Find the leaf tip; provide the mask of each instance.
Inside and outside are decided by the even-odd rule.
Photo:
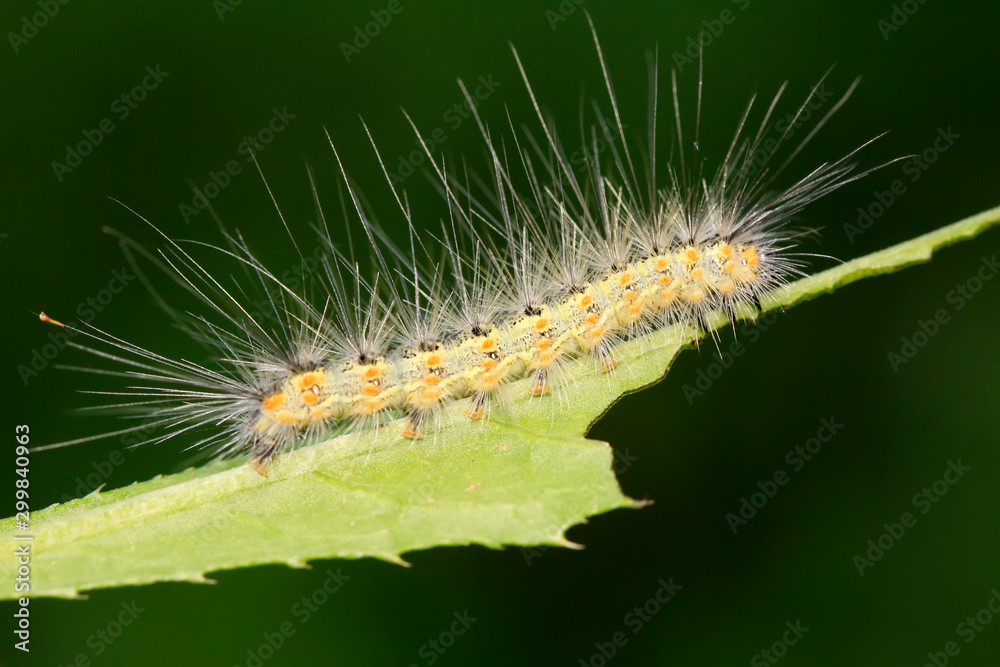
[[[390,553],[376,554],[376,558],[404,567],[412,567],[411,563],[403,559],[399,554]]]
[[[553,545],[572,550],[581,551],[585,549],[585,545],[571,541],[563,535],[559,535],[552,541]]]

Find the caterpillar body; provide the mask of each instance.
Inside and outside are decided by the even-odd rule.
[[[774,179],[850,95],[853,85],[777,169],[768,162],[795,124],[789,123],[760,159],[784,85],[767,107],[756,130],[747,130],[754,99],[746,107],[721,166],[710,178],[701,174],[699,120],[695,123],[693,165],[688,169],[675,72],[672,77],[678,167],[668,168],[667,186],[656,186],[657,66],[651,58],[650,128],[643,182],[638,177],[599,42],[590,24],[612,112],[606,116],[596,102],[585,174],[574,172],[553,124],[544,117],[515,49],[514,54],[542,132],[512,132],[513,149],[498,140],[470,102],[489,156],[488,178],[450,168],[423,145],[448,211],[438,232],[418,232],[406,196],[387,180],[410,231],[408,252],[397,247],[379,227],[341,165],[348,207],[363,229],[374,268],[367,274],[330,231],[314,185],[322,258],[301,290],[292,290],[262,264],[237,232],[217,248],[242,267],[250,280],[231,284],[208,273],[181,242],[168,239],[158,256],[122,242],[156,262],[206,307],[207,314],[188,315],[169,310],[189,333],[215,350],[211,366],[168,358],[85,324],[77,328],[97,345],[75,347],[125,366],[123,370],[98,370],[141,382],[121,392],[107,409],[141,410],[148,423],[55,446],[156,427],[158,434],[143,442],[160,442],[183,434],[199,433],[194,445],[224,456],[249,453],[249,465],[265,476],[277,456],[316,436],[340,430],[379,428],[390,419],[403,416],[402,437],[418,440],[431,431],[443,405],[466,400],[465,418],[484,420],[507,384],[527,377],[527,392],[538,398],[559,389],[559,368],[572,360],[591,360],[605,374],[617,367],[616,344],[674,323],[703,324],[708,314],[760,307],[760,299],[804,270],[803,254],[793,251],[804,232],[790,228],[789,221],[811,202],[866,174],[852,162],[857,151],[816,168],[785,190],[771,191]],[[270,311],[263,317],[248,306],[253,289],[265,294]],[[601,164],[598,138],[611,136],[608,166]],[[818,83],[794,116],[797,121],[818,90]]]

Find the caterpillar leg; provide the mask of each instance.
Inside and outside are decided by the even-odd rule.
[[[601,371],[606,374],[612,372],[619,365],[620,360],[609,346],[608,348],[600,350],[599,357],[601,360]]]
[[[415,440],[421,439],[425,436],[421,430],[421,426],[426,416],[426,411],[420,410],[412,410],[407,415],[407,421],[401,433],[402,437]]]
[[[532,373],[531,384],[528,390],[529,395],[538,397],[547,394],[551,391],[547,381],[547,370],[543,368],[541,369],[537,369]]]
[[[272,460],[271,458],[263,459],[255,459],[257,458],[249,460],[248,464],[255,472],[264,477],[269,476],[269,471]]]
[[[484,418],[485,414],[485,407],[487,399],[487,392],[481,391],[477,391],[472,396],[469,403],[469,407],[463,413],[466,417],[472,420],[480,420]]]
[[[270,467],[274,459],[279,445],[273,441],[255,440],[252,447],[251,452],[252,456],[248,463],[251,468],[260,475],[265,477],[269,476]]]

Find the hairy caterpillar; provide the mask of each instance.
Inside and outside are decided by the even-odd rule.
[[[158,257],[133,244],[128,246],[158,264],[202,304],[204,314],[170,313],[192,336],[212,347],[216,361],[209,365],[168,358],[86,324],[77,329],[97,346],[71,345],[124,366],[123,371],[98,370],[140,382],[120,393],[108,408],[143,412],[149,423],[55,446],[157,427],[149,443],[197,432],[195,445],[225,456],[249,452],[250,464],[264,476],[277,455],[326,432],[380,427],[392,418],[403,417],[402,436],[416,440],[433,431],[435,417],[447,402],[467,400],[466,418],[485,419],[509,383],[527,377],[529,394],[539,398],[559,389],[560,366],[577,359],[591,360],[602,373],[616,369],[616,344],[676,322],[702,325],[710,314],[759,306],[761,297],[804,271],[803,255],[794,250],[804,231],[791,229],[789,221],[813,201],[865,175],[852,161],[857,151],[816,168],[784,190],[771,191],[775,179],[849,96],[853,85],[777,167],[769,163],[819,89],[817,84],[782,131],[771,122],[785,88],[768,104],[755,129],[748,129],[755,101],[748,103],[717,172],[704,176],[700,148],[701,76],[693,141],[686,146],[675,73],[671,76],[677,158],[662,186],[657,184],[658,66],[652,58],[650,127],[645,163],[636,168],[598,39],[593,33],[611,113],[594,104],[583,175],[574,170],[553,123],[544,118],[519,57],[514,53],[542,133],[512,131],[502,141],[474,110],[490,163],[486,177],[437,161],[420,138],[448,212],[438,231],[417,224],[403,192],[387,181],[410,230],[409,247],[401,250],[378,226],[331,146],[342,173],[346,204],[370,248],[372,272],[362,271],[347,237],[331,233],[315,184],[318,242],[325,252],[301,289],[293,289],[264,266],[237,231],[220,248],[248,278],[242,284],[211,275],[183,243],[166,238]],[[250,305],[253,291],[265,295],[267,313],[260,315]],[[610,160],[602,160],[597,141],[609,137]],[[777,130],[761,163],[761,149]]]

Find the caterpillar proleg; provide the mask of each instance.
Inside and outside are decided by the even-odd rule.
[[[709,315],[759,308],[762,297],[804,272],[806,255],[796,250],[804,231],[789,225],[807,205],[870,172],[855,166],[858,149],[812,169],[783,189],[774,189],[786,168],[854,90],[854,84],[780,161],[773,158],[789,139],[792,126],[774,127],[784,85],[766,105],[750,99],[726,145],[721,165],[709,173],[701,153],[701,73],[693,128],[683,121],[676,73],[671,73],[673,154],[670,166],[658,164],[659,69],[655,52],[650,59],[650,119],[646,145],[635,146],[626,133],[600,43],[591,25],[606,97],[591,104],[593,120],[584,134],[586,170],[574,170],[554,122],[546,118],[517,50],[514,54],[538,129],[492,128],[477,112],[467,89],[460,84],[485,143],[488,167],[482,172],[435,157],[407,116],[428,157],[429,174],[447,205],[441,224],[428,223],[390,178],[369,127],[364,126],[410,234],[402,248],[382,230],[342,164],[333,139],[326,135],[340,171],[344,213],[363,230],[361,246],[330,225],[317,183],[309,176],[316,207],[315,235],[324,253],[301,289],[294,289],[263,265],[239,232],[228,232],[219,247],[167,238],[156,254],[123,239],[130,251],[158,265],[189,292],[198,306],[184,313],[167,308],[184,330],[213,349],[211,362],[171,359],[85,323],[77,330],[92,343],[72,346],[115,364],[116,369],[86,369],[130,380],[104,408],[144,414],[144,424],[51,447],[157,427],[149,443],[193,434],[193,445],[220,456],[247,455],[251,466],[265,476],[279,455],[326,432],[381,428],[391,419],[402,418],[401,436],[415,441],[433,433],[438,412],[449,402],[464,401],[466,419],[485,420],[511,382],[527,378],[527,392],[538,399],[573,389],[559,385],[560,368],[569,363],[592,363],[596,372],[617,372],[616,345],[675,323],[706,327]],[[196,257],[206,251],[227,254],[241,280],[211,274]],[[818,83],[791,115],[798,121],[820,87]],[[252,292],[266,295],[267,314],[250,306]],[[371,271],[363,270],[354,252],[370,256]],[[606,137],[610,153],[605,159],[597,143]],[[282,225],[292,229],[275,204]]]

